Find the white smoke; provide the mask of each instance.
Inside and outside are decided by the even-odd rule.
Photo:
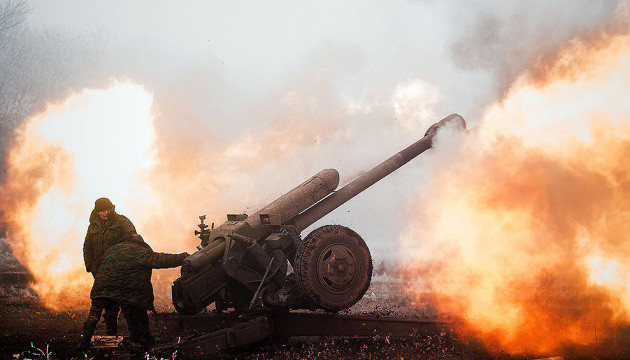
[[[30,2],[33,9],[28,20],[33,28],[76,36],[98,33],[107,39],[100,63],[93,68],[94,88],[110,78],[129,79],[154,93],[158,147],[165,151],[182,152],[195,158],[194,166],[209,177],[226,175],[216,164],[230,168],[230,182],[219,182],[221,198],[204,200],[220,204],[218,212],[246,211],[251,213],[323,168],[338,168],[343,182],[375,165],[422,136],[427,126],[453,112],[462,114],[473,127],[485,105],[497,98],[518,73],[574,36],[586,35],[602,26],[618,7],[618,1],[567,0],[550,2],[388,1],[356,1],[282,2],[254,1],[225,2],[187,1],[170,4],[149,1],[87,1],[60,3],[41,0]],[[320,223],[343,223],[363,235],[375,257],[396,256],[397,239],[405,225],[400,215],[406,198],[422,184],[428,164],[421,159],[408,165],[323,219]],[[190,213],[190,229],[194,229],[197,213]],[[278,142],[289,142],[291,146],[281,147]],[[234,157],[228,162],[218,156]]]

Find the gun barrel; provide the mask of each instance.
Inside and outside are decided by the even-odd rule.
[[[424,137],[355,179],[337,191],[331,194],[293,219],[290,223],[300,232],[335,209],[397,169],[430,148],[432,145],[432,140],[440,127],[448,123],[452,123],[465,130],[466,126],[464,119],[459,115],[455,114],[451,114],[429,128]]]
[[[316,174],[298,186],[250,216],[246,221],[253,227],[259,226],[261,214],[273,215],[277,217],[276,222],[279,224],[285,224],[302,212],[330,194],[335,190],[339,182],[339,173],[334,169],[325,169]]]

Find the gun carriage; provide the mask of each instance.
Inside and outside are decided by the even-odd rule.
[[[205,216],[200,217],[199,230],[195,231],[201,241],[197,251],[185,260],[179,277],[172,286],[173,303],[178,312],[193,315],[214,302],[218,312],[228,308],[244,310],[262,306],[267,309],[321,309],[331,312],[349,308],[362,298],[370,284],[372,272],[371,254],[363,239],[354,231],[342,225],[327,225],[317,228],[302,239],[300,233],[321,218],[431,147],[438,129],[447,124],[465,130],[466,124],[461,116],[452,114],[431,126],[424,137],[337,190],[340,175],[333,169],[323,170],[271,203],[251,215],[229,214],[226,222],[218,227],[209,227],[204,222]],[[288,274],[289,263],[294,271]]]

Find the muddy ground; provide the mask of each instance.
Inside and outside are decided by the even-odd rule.
[[[244,348],[218,354],[212,358],[231,359],[434,359],[451,359],[472,360],[476,359],[511,360],[532,359],[537,357],[527,356],[514,356],[486,351],[477,339],[459,339],[447,330],[433,334],[417,335],[401,338],[382,337],[362,338],[314,338],[268,339]],[[19,286],[3,287],[0,293],[0,359],[86,359],[83,355],[77,353],[75,349],[79,341],[83,322],[86,315],[86,311],[68,311],[55,313],[44,309],[29,291]],[[437,319],[435,313],[429,308],[414,308],[399,292],[394,282],[384,277],[377,277],[364,298],[346,313],[382,316],[412,317],[429,320]],[[630,359],[630,331],[622,330],[616,339],[603,343],[596,348],[580,349],[568,349],[559,354],[549,354],[549,356],[562,356],[563,360],[600,359]],[[181,336],[187,336],[191,334],[176,334],[165,327],[164,316],[178,316],[162,314],[158,316],[151,315],[151,327],[158,345],[172,344]],[[90,354],[87,358],[131,358],[128,350],[114,351],[102,351]],[[139,358],[150,359],[180,358],[176,353],[164,354],[150,353]],[[123,335],[129,334],[122,316],[119,320],[119,333]],[[104,326],[100,323],[95,334],[104,335]]]

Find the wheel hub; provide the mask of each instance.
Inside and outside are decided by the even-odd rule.
[[[318,265],[318,278],[321,285],[329,291],[335,293],[342,293],[351,289],[356,276],[357,270],[356,256],[351,248],[343,244],[330,244],[320,255]]]

